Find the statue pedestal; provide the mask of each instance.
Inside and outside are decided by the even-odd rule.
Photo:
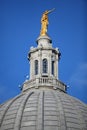
[[[40,46],[47,47],[48,46],[52,46],[52,41],[50,37],[46,35],[42,36],[39,36],[36,41],[39,47]]]

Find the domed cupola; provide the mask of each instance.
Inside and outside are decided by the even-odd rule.
[[[60,58],[60,52],[58,48],[53,48],[52,46],[52,42],[51,38],[46,35],[42,36],[40,36],[38,37],[37,42],[38,46],[35,48],[31,48],[29,53],[28,58],[30,62],[30,81],[28,81],[24,84],[28,83],[27,84],[31,81],[33,85],[32,86],[32,87],[36,87],[37,85],[37,89],[39,87],[47,86],[48,87],[52,87],[56,89],[58,88],[64,91],[65,91],[65,85],[61,82],[58,80],[58,62]],[[26,87],[23,87],[23,91],[25,91]],[[31,86],[30,84],[29,86]]]
[[[66,85],[60,81],[59,82],[58,71],[58,62],[60,58],[61,54],[58,48],[53,48],[52,45],[52,41],[50,37],[49,37],[47,33],[48,21],[48,17],[47,14],[54,10],[50,10],[52,11],[44,11],[46,12],[42,15],[41,22],[42,23],[40,35],[37,39],[36,42],[37,42],[37,46],[36,48],[32,47],[30,49],[28,56],[28,58],[30,62],[30,80],[25,82],[23,87],[23,91],[27,91],[25,90],[32,88],[46,87],[56,89],[60,89],[60,90],[65,92],[66,90]]]
[[[58,48],[53,48],[52,45],[52,41],[50,37],[49,37],[47,33],[48,21],[48,15],[53,10],[49,11],[45,11],[42,16],[41,21],[41,30],[40,35],[37,39],[37,48],[31,47],[29,52],[28,55],[28,59],[30,63],[30,79],[24,82],[23,85],[22,91],[19,95],[0,105],[0,130],[87,130],[87,105],[75,98],[70,96],[66,93],[67,86],[62,82],[59,80],[58,71],[58,63],[61,54]]]

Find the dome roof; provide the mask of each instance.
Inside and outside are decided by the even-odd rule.
[[[50,89],[48,91],[45,87],[45,89],[35,89],[24,92],[12,99],[8,101],[0,106],[0,130],[87,130],[87,106],[83,103],[77,99],[72,97],[67,94],[63,92],[58,90],[54,90]]]

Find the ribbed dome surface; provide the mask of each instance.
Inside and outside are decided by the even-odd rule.
[[[41,90],[37,89],[39,90],[31,90],[21,94],[12,99],[0,106],[0,130],[87,130],[87,106],[83,103],[76,99],[63,92],[58,91],[54,90]]]

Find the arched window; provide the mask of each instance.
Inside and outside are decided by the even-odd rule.
[[[46,58],[44,59],[43,60],[43,73],[47,73],[48,69],[48,63]]]
[[[35,60],[35,75],[39,74],[38,73],[38,60]]]
[[[54,61],[52,61],[51,70],[52,75],[54,75]]]

